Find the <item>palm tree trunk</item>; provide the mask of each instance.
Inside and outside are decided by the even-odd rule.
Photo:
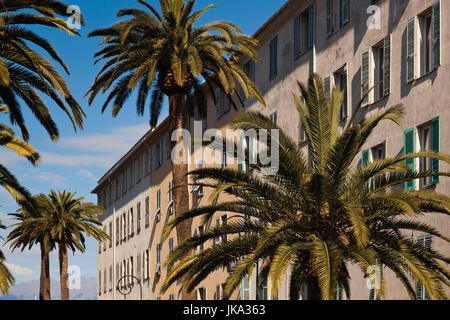
[[[58,244],[59,257],[60,277],[61,299],[62,300],[70,300],[68,282],[68,262],[67,245],[63,242],[62,242]]]
[[[44,245],[41,242],[41,264],[40,285],[40,290],[39,299],[42,300],[51,300],[50,281],[49,263],[50,261],[49,254],[49,250],[46,250]]]
[[[188,172],[188,163],[172,163],[172,171],[174,187],[174,205],[175,215],[178,216],[189,210],[189,197],[187,172]],[[170,118],[170,130],[171,134],[174,130],[183,129],[186,127],[186,114],[184,96],[185,95],[178,93],[169,96]],[[191,230],[192,220],[185,220],[176,227],[178,245],[191,237]],[[194,300],[195,296],[194,292],[189,292],[183,288],[182,291],[182,300]],[[172,142],[172,147],[182,142],[181,137],[179,141]]]
[[[317,278],[313,278],[312,280],[307,283],[307,300],[322,300],[322,298],[318,280]]]

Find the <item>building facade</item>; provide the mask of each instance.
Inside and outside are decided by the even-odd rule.
[[[448,85],[450,81],[448,44],[450,36],[449,0],[289,0],[253,35],[260,41],[259,55],[263,63],[243,60],[243,67],[255,81],[264,96],[267,106],[263,108],[255,98],[245,101],[245,110],[259,111],[269,116],[293,138],[306,148],[298,114],[293,103],[292,92],[299,94],[297,80],[305,82],[312,71],[324,77],[327,91],[336,86],[345,92],[344,106],[341,113],[342,125],[347,123],[364,95],[376,85],[366,98],[357,118],[365,117],[402,102],[407,112],[400,126],[387,122],[380,124],[363,149],[358,165],[380,158],[389,157],[422,150],[432,150],[450,154],[450,129],[446,124],[450,121]],[[112,243],[99,243],[98,265],[99,299],[124,299],[116,288],[121,275],[132,274],[142,280],[143,299],[180,299],[179,287],[175,286],[164,295],[160,295],[159,288],[165,273],[162,266],[169,251],[177,245],[175,230],[167,242],[161,243],[161,232],[165,222],[171,218],[171,165],[168,144],[168,123],[167,118],[158,128],[149,132],[114,166],[101,178],[93,191],[107,211],[103,226],[113,239]],[[203,120],[203,127],[225,130],[236,112],[218,91],[217,105],[210,96],[207,118]],[[215,299],[221,296],[221,285],[227,277],[227,270],[218,271],[197,287],[196,294],[198,299]],[[375,292],[369,289],[360,268],[351,267],[352,299],[377,299]],[[450,195],[450,180],[443,178],[416,181],[405,186],[408,190],[430,189]],[[406,291],[392,273],[385,272],[388,299],[408,299]],[[242,280],[241,288],[234,293],[233,299],[254,299],[256,295],[256,278]],[[449,256],[450,247],[441,240],[422,234],[411,234],[413,238]],[[407,164],[412,168],[449,171],[447,163],[418,159]],[[430,215],[422,218],[446,235],[450,234],[449,219],[441,215]],[[206,203],[208,190],[191,190],[190,207]],[[271,297],[264,281],[259,281],[259,298]],[[227,212],[216,214],[211,223],[227,223]],[[199,221],[194,221],[192,233],[201,232],[210,226],[201,226]],[[285,280],[278,298],[288,299],[288,286]],[[428,298],[422,286],[416,285],[417,296],[424,299]],[[137,283],[128,298],[139,299],[139,289]],[[194,118],[189,121],[189,130],[193,131]]]

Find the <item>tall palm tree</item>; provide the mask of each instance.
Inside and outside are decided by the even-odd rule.
[[[7,294],[8,290],[15,282],[14,278],[11,273],[7,267],[5,263],[5,257],[2,251],[0,249],[0,292],[3,294]],[[0,229],[5,229],[6,227],[0,222]]]
[[[0,5],[0,102],[9,108],[11,123],[19,125],[24,141],[29,140],[29,132],[25,123],[21,110],[20,100],[28,107],[34,116],[46,130],[52,139],[57,139],[59,135],[57,127],[47,106],[42,99],[42,95],[47,96],[70,118],[75,130],[83,127],[83,119],[85,115],[80,105],[76,102],[63,78],[49,60],[31,47],[36,46],[45,52],[69,74],[68,68],[51,44],[44,38],[25,26],[42,26],[58,28],[70,35],[79,34],[67,21],[57,16],[67,17],[71,14],[68,10],[68,6],[60,1],[48,0],[1,0]],[[81,16],[80,22],[85,23]]]
[[[52,249],[54,243],[58,244],[58,249],[60,273],[61,300],[69,300],[68,273],[68,250],[73,252],[78,251],[85,252],[85,236],[92,237],[98,241],[110,240],[110,237],[102,230],[98,227],[101,223],[97,216],[104,214],[104,209],[91,203],[82,203],[83,197],[75,197],[77,193],[65,192],[56,192],[52,189],[48,195],[40,194],[38,197],[38,204],[39,216],[33,217],[25,224],[25,228],[31,240],[29,240],[31,245],[42,239],[43,241],[44,253],[48,248]],[[19,243],[21,239],[19,236]]]
[[[56,247],[56,243],[51,234],[50,225],[51,217],[49,213],[44,207],[46,198],[42,194],[33,197],[33,202],[26,201],[22,202],[22,206],[14,214],[10,214],[18,222],[10,226],[14,228],[9,234],[7,241],[12,243],[10,246],[12,250],[19,249],[23,251],[26,249],[30,250],[35,245],[39,245],[41,252],[40,294],[39,295],[40,300],[51,300],[50,275],[50,252]]]
[[[206,97],[202,82],[205,83],[215,102],[214,88],[219,88],[229,98],[238,91],[236,88],[239,84],[247,98],[255,96],[264,104],[264,100],[255,84],[238,64],[243,57],[258,60],[256,49],[257,40],[242,34],[240,28],[233,24],[221,21],[199,26],[194,26],[204,13],[215,6],[210,5],[201,10],[193,12],[195,0],[159,0],[160,12],[143,0],[137,1],[146,7],[148,11],[134,8],[119,10],[117,17],[131,17],[107,28],[94,31],[89,36],[103,36],[103,48],[96,53],[97,62],[104,61],[103,67],[95,79],[94,83],[87,94],[91,104],[100,92],[111,90],[102,109],[102,113],[112,101],[112,116],[117,116],[133,91],[137,91],[136,107],[138,115],[143,115],[149,100],[150,122],[152,128],[156,127],[162,106],[164,96],[168,96],[169,102],[170,132],[185,128],[188,114],[193,114],[195,104],[198,108],[200,116],[206,115]],[[172,163],[172,169],[174,184],[174,197],[175,215],[179,215],[189,210],[189,198],[186,163]],[[185,221],[177,227],[178,244],[189,238],[191,234],[191,222]],[[183,292],[183,299],[193,299],[187,293]],[[180,138],[177,142],[171,142],[172,146],[183,142]],[[233,106],[236,107],[234,100],[230,99]],[[237,95],[240,101],[244,98]]]
[[[258,113],[241,113],[230,124],[235,129],[266,129],[271,136],[271,129],[279,129],[279,138],[275,146],[279,148],[279,171],[273,175],[264,175],[261,171],[262,166],[256,166],[253,173],[237,171],[233,169],[209,168],[199,169],[190,173],[196,181],[213,181],[203,186],[214,188],[213,198],[223,193],[234,196],[234,201],[220,202],[194,209],[176,218],[167,225],[163,237],[184,220],[200,217],[207,221],[218,211],[236,213],[237,219],[192,238],[178,246],[169,257],[166,264],[169,271],[163,287],[163,292],[178,279],[184,278],[183,286],[191,290],[213,271],[232,263],[236,264],[226,283],[224,297],[228,298],[244,276],[252,274],[256,262],[262,262],[261,277],[270,275],[272,295],[276,297],[283,276],[290,266],[290,297],[297,300],[302,288],[306,285],[309,299],[335,299],[338,287],[345,289],[348,298],[350,294],[348,264],[357,264],[365,275],[370,265],[382,265],[391,270],[404,286],[412,299],[416,298],[410,275],[422,284],[430,296],[439,299],[447,299],[444,288],[450,286],[450,273],[444,263],[450,263],[450,258],[434,250],[428,250],[410,238],[411,232],[425,232],[450,243],[450,239],[431,226],[418,220],[424,215],[434,213],[450,214],[450,197],[427,190],[405,192],[403,184],[423,177],[450,175],[444,172],[411,171],[404,161],[421,157],[428,157],[450,163],[450,157],[434,152],[421,152],[379,160],[360,166],[355,166],[362,147],[379,123],[386,120],[399,124],[404,112],[403,105],[396,105],[356,123],[355,116],[343,130],[339,131],[339,116],[343,94],[334,88],[328,101],[325,95],[324,85],[320,76],[312,75],[307,86],[298,84],[303,98],[293,96],[305,131],[311,164],[306,158],[297,142],[293,140],[268,118]],[[221,236],[228,236],[230,240],[210,247],[175,263],[195,247]],[[385,284],[383,280],[379,295],[384,295]]]
[[[36,164],[39,161],[40,157],[34,148],[25,142],[15,137],[14,131],[8,126],[6,124],[0,123],[0,146],[7,148],[28,159],[32,164]],[[4,165],[0,163],[0,186],[8,191],[18,203],[31,199],[31,196],[27,189],[20,185],[20,184],[14,176]],[[5,257],[0,250],[0,290],[2,293],[6,293],[10,285],[14,283],[14,279],[4,263]],[[0,113],[8,113],[9,111],[7,107],[0,105]],[[6,228],[0,224],[0,228]]]

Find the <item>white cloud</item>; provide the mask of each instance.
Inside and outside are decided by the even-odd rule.
[[[50,172],[42,171],[44,172],[34,172],[30,174],[26,173],[21,176],[20,180],[23,184],[27,185],[26,180],[34,180],[50,184],[52,187],[59,188],[63,187],[65,184],[66,178],[63,176]]]
[[[31,269],[18,265],[8,263],[4,263],[14,276],[30,276],[34,274],[34,271]]]
[[[83,178],[85,178],[89,180],[95,181],[97,180],[95,175],[90,171],[85,169],[81,169],[75,173],[77,175]]]
[[[65,147],[77,150],[99,153],[121,154],[125,152],[129,149],[149,130],[149,126],[146,123],[134,126],[120,127],[113,129],[110,133],[93,134],[81,136],[69,137],[62,137],[59,144]]]

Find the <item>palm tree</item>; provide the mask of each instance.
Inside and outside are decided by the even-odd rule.
[[[26,157],[31,163],[36,164],[40,158],[38,153],[27,143],[15,137],[14,131],[8,126],[0,122],[0,146],[5,147],[15,152],[20,156]],[[22,186],[20,184],[14,176],[5,166],[0,163],[0,186],[6,189],[15,199],[18,203],[31,199],[31,196],[28,191]],[[6,293],[10,285],[14,283],[14,279],[4,263],[5,257],[0,250],[0,291],[4,294]],[[8,107],[0,105],[0,113],[8,113]],[[0,229],[6,228],[0,224]]]
[[[11,243],[13,248],[22,247],[22,251],[27,245],[30,249],[34,244],[39,243],[41,247],[41,254],[42,258],[41,273],[42,285],[41,290],[44,297],[49,297],[49,292],[46,291],[51,288],[46,284],[48,273],[48,254],[57,243],[58,247],[60,274],[61,300],[69,300],[68,273],[68,250],[85,252],[85,236],[91,236],[98,241],[110,240],[110,237],[102,230],[98,227],[101,223],[97,216],[104,214],[104,209],[91,203],[82,203],[83,197],[75,197],[77,193],[65,192],[56,192],[52,189],[48,195],[42,194],[35,197],[36,204],[33,208],[26,204],[24,208],[19,209],[19,213],[14,216],[21,222],[16,225],[16,229],[12,231],[8,239],[10,241],[15,240]]]
[[[0,292],[3,294],[7,294],[8,290],[15,282],[14,278],[9,270],[5,264],[5,257],[2,251],[0,249]],[[1,224],[1,220],[0,223],[0,229],[5,229],[6,227],[5,226]]]
[[[83,119],[85,115],[80,105],[76,102],[64,80],[51,62],[42,55],[34,50],[31,46],[36,46],[45,52],[62,67],[69,74],[68,68],[53,47],[47,40],[23,25],[46,26],[59,29],[71,35],[79,33],[63,19],[57,16],[66,17],[70,15],[67,5],[59,1],[49,0],[2,0],[0,4],[0,102],[9,108],[11,123],[19,125],[24,140],[28,141],[29,133],[21,111],[20,100],[27,106],[35,117],[46,130],[52,139],[57,139],[59,135],[57,127],[47,106],[39,95],[44,95],[51,99],[59,108],[65,112],[70,119],[75,129],[83,127]],[[80,16],[82,24],[85,21]]]
[[[339,131],[339,116],[343,94],[334,88],[328,101],[325,94],[323,81],[318,75],[312,75],[307,86],[299,84],[303,99],[294,95],[296,104],[305,132],[311,163],[308,162],[299,145],[268,118],[258,113],[241,113],[230,123],[233,129],[266,129],[271,136],[271,129],[279,129],[279,138],[275,147],[279,147],[279,171],[273,175],[263,175],[258,164],[252,173],[232,169],[210,168],[198,169],[189,174],[197,181],[213,181],[203,186],[215,189],[212,199],[221,194],[234,195],[234,201],[218,202],[192,210],[176,218],[165,227],[164,238],[182,221],[201,216],[206,223],[217,211],[236,213],[237,219],[189,239],[177,247],[169,257],[166,264],[169,271],[162,290],[167,290],[172,283],[184,277],[183,286],[191,290],[213,271],[225,267],[231,263],[236,264],[228,278],[223,295],[227,299],[245,275],[251,275],[256,262],[262,262],[260,277],[270,276],[272,295],[276,297],[283,276],[290,267],[290,299],[298,299],[302,289],[306,285],[309,299],[335,299],[338,288],[343,288],[350,298],[348,264],[357,264],[365,275],[369,266],[382,265],[391,270],[403,285],[411,298],[416,299],[410,276],[422,284],[430,296],[439,299],[447,299],[444,288],[450,285],[450,273],[443,262],[450,263],[449,258],[434,250],[427,250],[410,237],[411,232],[425,232],[450,243],[449,238],[417,218],[433,213],[450,214],[450,197],[427,190],[405,192],[403,183],[424,177],[450,175],[443,172],[413,171],[405,164],[406,160],[424,157],[450,162],[450,157],[434,152],[422,152],[378,160],[361,166],[355,166],[362,147],[379,123],[388,119],[398,125],[404,113],[403,105],[397,105],[357,122],[354,115],[346,127]],[[176,263],[182,257],[193,248],[221,236],[228,236],[231,240],[211,246]],[[385,284],[383,280],[379,295],[384,296]]]
[[[214,88],[219,88],[231,100],[232,106],[237,107],[231,96],[237,92],[236,88],[239,84],[247,98],[255,96],[264,104],[264,100],[255,84],[238,64],[243,57],[258,60],[256,49],[257,40],[242,34],[240,28],[230,23],[221,21],[199,26],[193,26],[205,12],[216,6],[210,5],[200,11],[192,12],[196,0],[159,0],[161,12],[143,0],[139,0],[149,11],[134,8],[118,11],[117,17],[129,16],[128,20],[121,21],[107,28],[94,31],[89,36],[103,36],[103,48],[96,53],[97,62],[104,61],[104,65],[95,80],[87,95],[91,104],[99,93],[110,92],[102,109],[102,113],[112,101],[112,116],[117,116],[133,91],[137,91],[136,107],[138,115],[143,115],[149,99],[150,123],[152,128],[156,127],[161,110],[164,96],[169,98],[170,134],[175,130],[185,128],[187,115],[192,115],[195,104],[203,117],[206,113],[206,89],[213,93]],[[172,163],[172,169],[174,184],[174,198],[175,214],[179,215],[189,210],[189,198],[186,163]],[[177,227],[178,244],[189,238],[191,234],[191,222],[185,221]],[[183,292],[183,299],[193,299],[187,293]],[[172,146],[183,142],[180,138],[177,142],[171,142]],[[244,98],[237,94],[240,101]]]
[[[15,214],[9,214],[15,218],[18,222],[12,225],[14,229],[9,233],[7,241],[12,243],[10,246],[13,251],[20,248],[22,252],[26,249],[30,250],[35,245],[39,245],[41,252],[40,294],[40,300],[51,300],[50,279],[50,253],[57,245],[52,237],[49,223],[51,220],[51,216],[44,206],[45,204],[46,196],[41,194],[33,197],[33,202],[26,201],[22,202],[22,207],[19,208]]]
[[[82,203],[83,197],[75,197],[77,193],[65,192],[56,192],[52,189],[49,194],[43,197],[43,207],[49,216],[48,226],[51,237],[58,245],[58,249],[60,273],[61,297],[62,300],[69,300],[68,275],[68,250],[70,249],[73,253],[78,250],[85,253],[85,236],[92,237],[98,241],[111,240],[109,236],[102,230],[98,226],[102,224],[98,217],[105,212],[103,208],[92,203]]]

